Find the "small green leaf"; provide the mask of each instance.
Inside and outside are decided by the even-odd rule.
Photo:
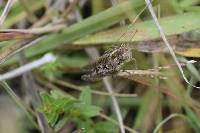
[[[59,121],[55,126],[55,131],[58,132],[66,123],[69,119],[66,117],[65,117]]]
[[[41,93],[41,97],[43,101],[43,106],[37,109],[39,110],[39,111],[44,113],[48,121],[52,127],[53,127],[57,126],[54,124],[59,123],[61,124],[58,125],[57,128],[58,128],[62,126],[62,121],[61,123],[60,122],[61,121],[64,119],[73,120],[77,120],[76,123],[78,123],[77,121],[81,122],[86,121],[90,120],[88,119],[90,118],[98,115],[101,109],[99,107],[91,105],[91,91],[89,88],[85,88],[85,89],[81,94],[79,98],[79,100],[73,99],[71,97],[67,97],[62,93],[59,91],[51,91],[49,95],[47,92],[45,92]],[[64,115],[59,121],[58,119],[61,114],[65,114]],[[87,131],[90,131],[91,128],[87,128]]]
[[[102,109],[96,106],[90,105],[83,105],[79,108],[81,108],[81,112],[83,115],[84,116],[87,118],[93,117],[98,115],[100,112],[101,110]]]
[[[57,121],[58,119],[58,114],[55,112],[50,112],[52,113],[47,113],[46,115],[48,122],[48,124],[49,122],[52,127],[53,127]]]
[[[51,96],[55,99],[67,98],[66,97],[66,96],[62,94],[62,92],[57,90],[54,90],[50,91]]]
[[[94,129],[92,125],[93,125],[93,122],[91,120],[87,120],[85,121],[77,121],[78,126],[78,130],[76,131],[80,131],[82,133],[95,133]]]
[[[118,131],[118,127],[117,129],[116,125],[112,124],[114,123],[108,122],[98,122],[97,124],[96,122],[95,129],[95,133],[114,133]]]
[[[91,103],[91,98],[92,100],[91,93],[91,89],[89,87],[85,87],[80,96],[79,95],[79,100],[84,103],[90,105]]]
[[[43,92],[40,93],[41,98],[44,104],[45,103],[51,103],[53,100],[48,93],[43,91]]]

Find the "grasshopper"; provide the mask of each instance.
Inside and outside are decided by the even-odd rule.
[[[100,57],[95,61],[90,64],[88,69],[88,73],[82,76],[81,78],[86,81],[95,81],[99,80],[104,77],[107,76],[114,74],[120,70],[123,64],[132,60],[132,54],[131,50],[127,44],[122,44],[119,46],[114,48],[107,51]]]
[[[83,75],[82,76],[81,78],[86,81],[96,81],[102,79],[103,77],[111,75],[116,73],[119,72],[124,63],[132,61],[134,59],[132,56],[132,51],[130,50],[134,49],[130,47],[130,45],[123,43],[121,45],[114,47],[111,49],[110,49],[107,51],[95,61],[90,64],[87,69],[88,73]],[[131,39],[134,37],[137,32],[137,29],[134,33],[134,34]],[[122,34],[121,38],[122,36],[126,34]]]

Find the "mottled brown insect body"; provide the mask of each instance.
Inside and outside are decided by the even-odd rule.
[[[131,50],[126,44],[123,44],[118,47],[116,47],[111,50],[107,51],[100,57],[94,62],[89,65],[88,74],[83,75],[82,78],[83,80],[90,81],[95,81],[99,80],[104,77],[110,75],[111,75],[119,71],[122,65],[126,62],[130,61],[132,59],[132,55]]]

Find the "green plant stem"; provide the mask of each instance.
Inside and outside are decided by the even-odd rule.
[[[26,114],[28,118],[35,127],[35,128],[39,129],[38,125],[37,124],[33,119],[34,118],[30,115],[34,113],[31,113],[31,111],[28,111],[27,106],[26,108],[24,104],[21,100],[13,91],[5,81],[1,81],[0,83],[1,85],[11,97],[22,110]]]

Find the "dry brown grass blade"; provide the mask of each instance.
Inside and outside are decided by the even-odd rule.
[[[12,31],[10,32],[0,31],[0,41],[6,41],[20,39],[29,39],[33,37],[33,35],[22,32],[17,32],[13,31],[12,33]]]

